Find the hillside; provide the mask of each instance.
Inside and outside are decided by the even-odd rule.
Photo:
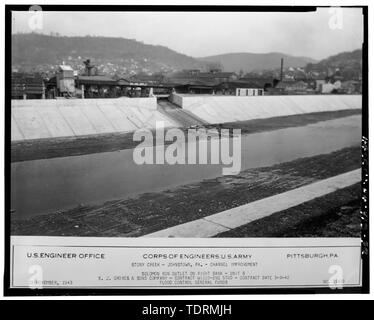
[[[64,61],[74,67],[81,67],[84,59],[91,58],[101,71],[108,72],[128,73],[132,71],[137,72],[153,72],[177,70],[187,68],[195,68],[200,66],[199,62],[193,58],[176,52],[166,47],[150,45],[144,44],[135,40],[122,38],[98,37],[76,37],[54,36],[38,34],[16,34],[12,35],[12,65],[22,68],[30,68],[39,69],[60,64]]]
[[[218,55],[201,58],[198,59],[203,62],[217,63],[221,65],[225,71],[232,71],[239,72],[241,69],[244,73],[248,72],[264,70],[270,70],[280,68],[281,57],[285,58],[284,59],[284,67],[304,67],[308,63],[317,62],[311,58],[303,57],[297,57],[284,54],[280,53],[266,53],[262,54],[248,53],[227,53],[229,54]]]
[[[54,35],[46,35],[34,33],[12,35],[12,67],[20,71],[36,71],[53,73],[57,65],[63,62],[70,65],[76,70],[82,70],[84,60],[89,58],[98,68],[101,73],[122,75],[127,74],[165,72],[166,73],[184,69],[198,68],[205,69],[210,65],[220,66],[226,71],[233,71],[237,72],[241,70],[245,73],[264,70],[279,70],[281,58],[284,58],[284,67],[306,67],[306,71],[314,71],[326,73],[329,68],[334,72],[337,68],[349,78],[356,77],[361,72],[362,60],[362,51],[345,52],[317,62],[310,58],[304,57],[297,57],[275,52],[262,54],[248,53],[231,53],[200,58],[194,58],[177,52],[163,46],[145,44],[133,39],[88,36],[82,37],[70,37]]]
[[[333,74],[338,70],[342,76],[347,79],[355,79],[361,77],[362,69],[362,49],[358,49],[351,52],[344,52],[324,59],[317,63],[311,63],[306,66],[306,72],[316,72],[329,74]]]

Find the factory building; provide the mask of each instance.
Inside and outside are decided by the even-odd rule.
[[[11,95],[12,99],[45,99],[45,79],[41,75],[37,74],[16,73],[12,73],[11,80]]]

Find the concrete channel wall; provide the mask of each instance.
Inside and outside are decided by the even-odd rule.
[[[157,98],[118,98],[116,99],[79,99],[35,100],[12,100],[11,139],[15,141],[49,138],[74,137],[99,134],[125,132],[131,132],[138,129],[145,128],[150,129],[155,128],[156,121],[163,121],[166,127],[176,127],[180,125],[178,121],[173,119],[173,114],[157,111]],[[324,111],[333,111],[347,109],[361,109],[361,95],[320,95],[237,97],[231,96],[213,96],[209,95],[195,96],[178,95],[174,94],[170,99],[201,120],[211,124],[266,118]]]
[[[175,93],[172,93],[169,97],[169,101],[170,101],[175,104],[181,107],[183,106],[183,96]]]
[[[212,124],[274,117],[317,112],[342,110],[347,109],[361,109],[362,105],[362,99],[361,95],[303,95],[263,96],[251,96],[245,97],[235,96],[189,95],[191,96],[174,94],[180,97],[173,97],[172,101],[195,115],[205,121]]]
[[[15,141],[35,139],[69,137],[99,134],[121,132],[130,132],[142,128],[154,129],[156,121],[164,121],[166,127],[174,127],[178,125],[169,117],[157,111],[157,102],[156,98],[119,98],[115,99],[73,99],[41,100],[12,100],[11,140]]]

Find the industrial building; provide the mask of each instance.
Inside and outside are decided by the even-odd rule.
[[[54,76],[48,79],[38,75],[23,74],[17,73],[12,74],[12,99],[53,99],[62,97],[67,98],[101,98],[134,97],[148,97],[153,96],[166,97],[174,92],[184,94],[200,94],[246,96],[278,95],[291,94],[313,94],[318,93],[322,94],[339,93],[360,93],[360,82],[342,85],[343,78],[338,74],[329,79],[316,79],[310,78],[291,79],[285,76],[283,70],[283,59],[281,60],[280,79],[265,77],[255,77],[248,75],[240,78],[235,72],[224,72],[220,69],[213,69],[207,72],[203,72],[198,69],[183,70],[169,74],[156,73],[151,75],[141,73],[130,76],[117,76],[111,77],[99,73],[95,65],[94,66],[89,59],[83,62],[85,67],[83,73],[79,74],[69,66],[64,64],[59,66]]]
[[[11,80],[11,95],[12,99],[45,99],[45,93],[46,85],[43,77],[37,74],[12,73]]]

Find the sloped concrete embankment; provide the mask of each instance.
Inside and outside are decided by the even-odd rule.
[[[12,100],[11,141],[19,141],[48,138],[75,137],[81,136],[120,132],[129,132],[143,128],[151,129],[155,128],[156,121],[163,121],[166,127],[174,127],[178,125],[173,119],[158,111],[156,98],[120,98],[116,99],[87,99],[35,100]]]
[[[301,114],[352,109],[362,109],[362,99],[361,95],[328,95],[268,96],[239,97],[233,96],[196,96],[180,95],[174,94],[172,101],[201,119],[206,122],[212,124],[268,118]]]
[[[176,110],[162,109],[158,108],[156,98],[83,99],[37,100],[12,100],[11,141],[24,141],[36,139],[75,137],[113,133],[131,132],[140,128],[154,129],[157,121],[163,121],[166,127],[174,127],[223,123],[311,113],[352,109],[361,109],[361,95],[342,95],[270,96],[248,97],[218,96],[187,96],[174,94],[171,98],[174,104],[179,104],[183,108]]]

